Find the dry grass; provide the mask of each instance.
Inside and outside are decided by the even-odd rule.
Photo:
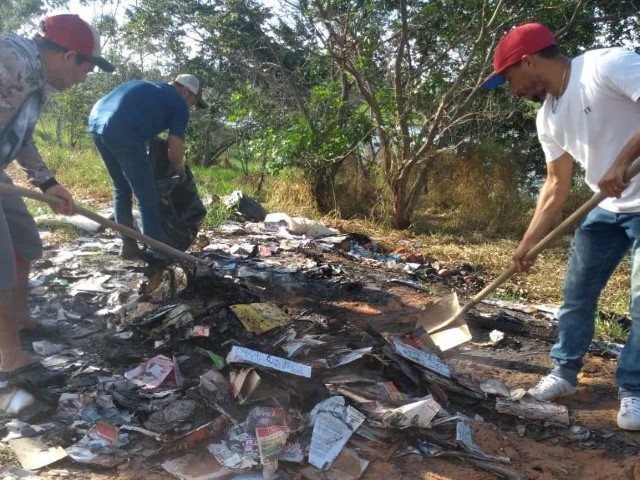
[[[284,211],[292,215],[299,215],[316,219],[343,232],[362,233],[370,237],[389,251],[396,249],[400,244],[409,245],[417,252],[442,262],[454,265],[466,262],[479,266],[494,279],[510,266],[512,255],[519,241],[521,231],[500,235],[494,231],[509,231],[509,226],[521,230],[527,225],[531,212],[520,210],[520,219],[514,220],[515,211],[510,211],[502,227],[495,223],[491,234],[476,228],[464,230],[459,220],[451,220],[450,215],[420,215],[420,222],[407,231],[391,230],[378,220],[370,219],[357,219],[343,220],[334,215],[320,216],[314,207],[310,190],[301,178],[292,177],[285,180],[279,179],[270,181],[268,188],[269,194],[266,206],[269,211]],[[497,290],[496,294],[508,298],[516,298],[528,302],[558,305],[561,301],[562,285],[565,273],[570,236],[567,235],[541,254],[530,272],[515,275]],[[621,315],[628,315],[631,265],[628,256],[617,269],[601,296],[600,310]],[[462,197],[470,199],[471,206],[461,208],[469,214],[490,215],[486,210],[492,201],[497,201],[498,195],[488,200],[486,195],[481,197],[475,188],[469,187],[469,194]],[[578,190],[569,204],[568,213],[581,204],[590,195]],[[498,203],[506,208],[504,200]]]
[[[373,179],[372,185],[367,187],[359,181],[350,192],[345,177],[339,179],[341,215],[358,202],[366,202],[375,214],[368,218],[341,220],[339,214],[320,216],[314,204],[309,185],[298,175],[270,177],[265,185],[264,204],[268,211],[280,211],[319,220],[342,231],[366,234],[389,250],[397,248],[399,244],[409,245],[417,252],[452,265],[467,262],[480,266],[494,278],[508,268],[521,231],[528,221],[530,213],[526,206],[505,201],[510,181],[505,167],[494,171],[497,182],[493,195],[487,195],[488,184],[472,181],[482,176],[478,165],[469,160],[465,168],[456,173],[455,188],[445,188],[444,183],[431,190],[432,202],[436,197],[443,205],[456,201],[456,208],[450,210],[428,211],[422,206],[412,229],[405,231],[390,230],[381,220],[391,207],[388,196],[382,192],[380,179]],[[557,304],[561,301],[561,289],[566,266],[566,252],[569,242],[568,236],[540,255],[536,264],[530,273],[515,275],[498,293],[506,297],[522,299],[529,302]],[[68,152],[63,156],[61,150],[44,151],[49,163],[58,170],[56,177],[74,193],[76,198],[95,207],[111,204],[111,193],[106,174],[95,153]],[[627,257],[613,275],[601,298],[602,311],[624,315],[628,314],[630,271],[630,263]],[[14,164],[8,168],[9,174],[20,183],[24,183],[24,175]],[[572,206],[580,205],[585,197],[585,192],[579,192],[572,198]],[[34,204],[29,206],[34,211],[48,212],[47,206]],[[74,233],[60,230],[61,239]],[[519,219],[514,215],[519,211]]]
[[[290,215],[295,216],[302,216],[310,218],[315,218],[319,216],[314,204],[310,186],[300,178],[302,177],[292,176],[290,177],[276,177],[268,179],[266,187],[267,193],[267,200],[264,205],[267,210],[273,212],[286,212]]]
[[[417,252],[446,264],[457,265],[467,262],[481,267],[493,279],[510,267],[512,254],[517,246],[518,240],[506,238],[486,237],[478,233],[466,235],[419,234],[408,231],[398,231],[382,228],[374,222],[360,220],[340,221],[330,217],[324,217],[319,220],[344,232],[355,232],[365,234],[390,251],[402,244],[409,245]],[[567,236],[539,255],[536,263],[529,272],[516,274],[495,291],[494,296],[521,300],[531,303],[557,305],[561,303],[562,285],[566,270],[568,248],[571,238]],[[600,300],[600,309],[605,312],[618,315],[628,315],[629,310],[631,265],[628,255],[620,265],[604,290]]]

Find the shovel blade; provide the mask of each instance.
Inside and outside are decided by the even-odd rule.
[[[461,315],[452,322],[445,326],[446,322],[457,315],[461,309],[457,295],[455,292],[450,295],[443,297],[437,302],[426,307],[419,321],[417,322],[416,327],[422,327],[425,331],[430,332],[430,336],[434,343],[443,351],[453,348],[472,339],[470,332],[463,315]]]

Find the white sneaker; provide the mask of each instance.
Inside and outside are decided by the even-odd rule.
[[[619,428],[627,430],[640,430],[640,397],[626,397],[621,399],[620,408],[617,418],[617,423]]]
[[[529,395],[540,401],[549,401],[555,398],[574,394],[576,391],[576,387],[566,380],[553,374],[549,374],[542,378],[536,386],[528,390]],[[640,399],[638,399],[638,410],[637,414],[640,415]]]

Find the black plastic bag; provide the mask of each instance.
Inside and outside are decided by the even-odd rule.
[[[168,244],[181,251],[186,251],[192,244],[206,215],[206,210],[199,196],[193,175],[187,165],[185,169],[185,175],[181,177],[177,175],[172,167],[168,157],[168,141],[160,139],[150,140],[149,153],[154,166],[154,171],[160,202],[160,212],[162,225],[168,239]]]

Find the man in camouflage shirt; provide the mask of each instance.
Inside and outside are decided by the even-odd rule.
[[[84,81],[89,73],[97,66],[110,73],[115,68],[100,55],[99,36],[93,27],[75,15],[64,14],[47,17],[42,21],[40,33],[32,40],[14,35],[0,35],[0,183],[12,183],[5,171],[6,166],[15,159],[26,172],[30,182],[45,193],[62,200],[54,209],[59,213],[71,214],[74,210],[72,195],[55,180],[53,173],[46,167],[33,141],[32,134],[49,88],[62,91]],[[30,262],[42,255],[42,246],[37,227],[21,198],[10,195],[0,195],[0,379],[9,379],[24,375],[32,380],[46,378],[46,371],[21,348],[19,330],[36,326],[27,306]]]

